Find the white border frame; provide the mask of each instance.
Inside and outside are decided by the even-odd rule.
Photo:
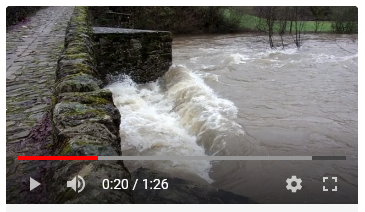
[[[330,204],[322,205],[292,205],[288,204],[284,205],[271,205],[267,204],[257,205],[179,205],[180,210],[224,211],[235,209],[241,211],[270,211],[291,212],[296,211],[300,212],[315,211],[330,211],[347,212],[358,211],[359,207],[361,211],[365,211],[365,205],[361,200],[365,200],[364,191],[364,181],[358,181],[359,191],[359,205],[334,205]],[[1,174],[2,182],[2,200],[7,211],[34,211],[38,212],[42,211],[63,212],[66,210],[96,212],[112,209],[125,211],[128,210],[144,209],[148,211],[154,208],[160,211],[169,211],[176,210],[175,205],[166,205],[162,206],[158,205],[86,205],[43,205],[20,205],[10,204],[6,205],[6,178],[6,165],[3,160],[2,167],[3,173]],[[205,6],[222,6],[226,5],[235,6],[240,6],[236,3],[248,4],[247,6],[257,6],[272,5],[272,2],[279,6],[288,5],[309,6],[320,6],[327,5],[329,2],[321,2],[310,0],[294,2],[290,1],[247,1],[227,0],[214,2],[210,1],[199,2],[197,1],[139,1],[134,0],[132,1],[119,1],[126,6],[162,6],[166,5],[173,6]],[[11,4],[11,6],[38,6],[42,5],[53,6],[75,6],[84,5],[103,6],[108,5],[113,6],[117,1],[104,0],[102,1],[49,1],[41,1],[37,0],[27,1],[1,1],[2,4]],[[365,116],[358,110],[358,148],[358,155],[359,163],[358,179],[364,179],[363,156],[359,153],[364,151],[364,128],[359,119]],[[2,105],[3,111],[1,120],[3,120],[1,129],[4,140],[6,142],[6,100]],[[332,6],[358,5],[360,1],[350,0],[345,1],[330,2]],[[359,79],[363,79],[364,73],[362,70],[363,64],[361,58],[359,61]],[[6,99],[6,86],[1,86],[2,100]],[[364,108],[364,103],[361,99],[361,95],[358,95],[359,104],[357,108]],[[363,18],[363,9],[359,6],[359,23]],[[363,85],[358,82],[358,93],[363,93]],[[6,13],[6,5],[2,5],[2,18]],[[6,32],[6,21],[3,17],[2,28]],[[363,34],[362,24],[359,24],[359,34]],[[7,154],[4,141],[3,147],[3,153]],[[3,72],[3,80],[6,79],[6,69]],[[3,40],[6,40],[6,33],[2,32]],[[361,47],[362,40],[360,39],[358,43]],[[1,45],[6,50],[4,41]],[[3,59],[7,54],[3,52]],[[363,48],[358,48],[360,53]]]

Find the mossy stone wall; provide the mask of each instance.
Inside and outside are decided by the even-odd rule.
[[[76,7],[69,22],[66,32],[64,53],[59,57],[56,74],[55,99],[53,111],[54,145],[54,155],[71,156],[110,156],[121,155],[119,131],[120,115],[113,103],[112,94],[109,90],[102,89],[102,82],[96,68],[93,45],[91,38],[92,31],[89,21],[88,7]],[[52,175],[48,183],[51,203],[134,203],[130,189],[122,190],[105,190],[102,186],[103,179],[131,179],[130,173],[124,166],[122,161],[60,161],[52,163]],[[82,176],[86,183],[85,189],[80,193],[66,187],[67,181],[71,180],[78,175]]]

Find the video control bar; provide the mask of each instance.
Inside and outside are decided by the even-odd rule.
[[[212,161],[235,160],[266,160],[271,161],[284,160],[295,161],[302,160],[300,161],[313,160],[346,160],[346,156],[18,156],[18,160],[173,160],[177,161],[188,160],[207,160]]]

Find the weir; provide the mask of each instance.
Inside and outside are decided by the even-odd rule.
[[[136,83],[143,83],[154,81],[165,74],[172,64],[172,36],[170,32],[116,28],[93,26],[93,18],[98,14],[93,14],[89,7],[76,7],[66,30],[66,34],[63,54],[59,57],[56,75],[55,97],[53,103],[52,115],[54,138],[53,149],[54,155],[76,156],[122,156],[120,143],[119,126],[123,118],[114,104],[111,91],[103,88],[116,76],[123,74],[129,75]],[[55,203],[255,203],[248,198],[214,188],[208,184],[200,184],[172,177],[167,174],[147,169],[138,169],[131,174],[122,161],[60,161],[52,163],[52,175],[48,180],[50,202]],[[169,189],[156,192],[152,190],[145,189],[141,182],[133,192],[131,187],[121,190],[104,190],[101,183],[105,179],[127,179],[131,182],[136,179],[143,179],[151,180],[155,178],[168,179],[170,185]],[[87,181],[84,192],[78,193],[58,182],[68,182],[76,175],[80,175]]]

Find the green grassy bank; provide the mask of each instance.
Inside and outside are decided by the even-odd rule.
[[[225,18],[229,19],[227,20],[239,19],[239,27],[240,27],[242,31],[267,31],[268,27],[265,19],[253,15],[247,14],[243,14],[241,15],[232,13],[229,9],[226,9],[224,13]],[[329,21],[320,21],[317,30],[317,32],[334,32],[331,25],[333,24]],[[304,32],[316,32],[316,22],[314,21],[303,21],[303,27],[301,31]],[[275,22],[274,25],[274,31],[278,31],[279,27],[279,23]],[[290,31],[290,21],[287,21],[286,26],[286,31]],[[295,29],[293,25],[292,30],[294,30]]]

